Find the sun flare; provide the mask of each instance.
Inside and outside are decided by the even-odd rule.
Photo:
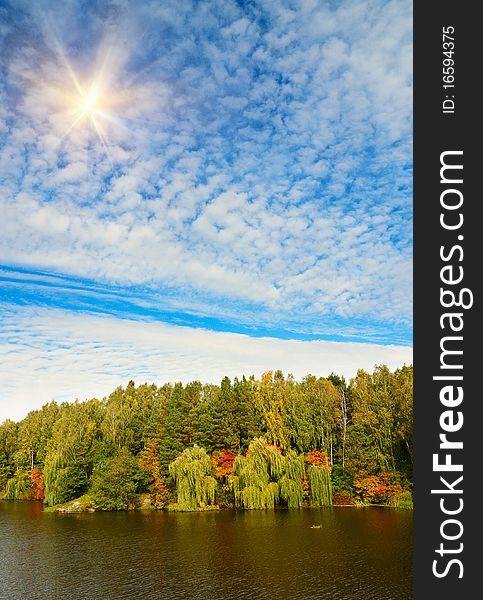
[[[62,99],[63,111],[70,121],[65,136],[69,135],[74,129],[84,125],[92,126],[102,144],[108,149],[107,137],[103,122],[114,117],[107,111],[108,103],[106,100],[107,96],[98,90],[90,88],[86,93],[81,86],[76,81],[76,93],[66,92],[62,93]]]
[[[84,98],[79,107],[79,110],[83,112],[88,112],[93,111],[95,110],[95,106],[98,100],[97,96],[92,94]]]
[[[102,43],[98,51],[98,56],[89,72],[83,68],[78,70],[72,64],[60,42],[55,42],[57,61],[54,78],[49,81],[37,81],[41,102],[48,105],[50,118],[55,128],[59,131],[62,140],[69,138],[75,141],[85,140],[92,133],[100,142],[109,155],[116,144],[112,140],[129,139],[133,132],[131,125],[134,119],[138,128],[136,134],[140,138],[139,122],[148,123],[142,118],[147,96],[146,88],[138,81],[147,69],[127,78],[123,70],[128,57],[128,52],[117,44]],[[148,105],[152,107],[152,97]]]
[[[61,49],[58,53],[62,67],[59,70],[59,75],[65,75],[54,84],[43,83],[43,96],[48,99],[51,104],[53,116],[64,129],[63,138],[72,137],[74,131],[82,128],[87,131],[93,131],[108,153],[109,151],[108,134],[109,124],[115,125],[117,130],[122,127],[120,115],[121,104],[125,103],[129,95],[119,85],[119,63],[113,60],[113,51],[103,53],[98,59],[90,76],[85,77],[78,74]]]

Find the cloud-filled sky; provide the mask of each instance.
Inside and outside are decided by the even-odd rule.
[[[412,338],[412,14],[409,0],[255,0],[203,0],[63,2],[17,0],[0,4],[0,213],[3,219],[0,240],[0,297],[6,317],[0,331],[8,352],[2,376],[2,403],[19,398],[24,389],[17,367],[30,368],[28,378],[48,377],[50,395],[81,395],[60,375],[63,331],[81,344],[85,363],[76,382],[84,390],[88,371],[104,389],[88,335],[96,321],[119,338],[139,329],[139,355],[153,357],[153,342],[144,335],[149,322],[166,345],[159,360],[170,365],[178,355],[175,331],[186,341],[223,332],[225,343],[252,344],[254,358],[262,338],[278,349],[285,339],[306,358],[314,340],[346,342],[350,357],[355,343],[381,344],[380,363],[392,360],[393,344],[406,349],[406,363]],[[112,381],[133,371],[154,378],[154,357],[137,366],[135,349],[123,356],[110,352],[102,368]],[[234,370],[257,362],[236,351]],[[170,366],[165,377],[186,378]],[[57,350],[45,361],[46,345]],[[204,372],[215,374],[202,360]]]

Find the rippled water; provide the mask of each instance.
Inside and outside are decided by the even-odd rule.
[[[236,599],[297,600],[407,600],[411,598],[412,513],[380,508],[350,508],[262,511],[224,511],[205,513],[142,513],[136,512],[71,514],[43,513],[39,503],[0,502],[0,598],[10,600],[24,599],[93,600],[149,599],[226,600]]]

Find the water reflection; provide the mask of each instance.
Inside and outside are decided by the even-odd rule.
[[[38,503],[2,502],[0,506],[0,560],[5,574],[0,585],[0,598],[85,599],[149,599],[226,600],[236,598],[250,599],[337,600],[407,600],[412,597],[411,580],[412,516],[410,512],[376,509],[335,508],[294,511],[226,511],[203,513],[100,513],[68,514],[44,513]]]

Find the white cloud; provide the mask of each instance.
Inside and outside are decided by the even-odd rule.
[[[30,411],[53,399],[59,401],[100,397],[132,379],[138,383],[198,380],[217,383],[226,375],[231,377],[254,374],[258,376],[264,371],[278,369],[300,378],[309,373],[322,377],[335,372],[350,379],[360,367],[371,371],[376,364],[386,364],[393,369],[412,362],[412,348],[369,344],[284,340],[269,338],[253,338],[243,335],[172,326],[160,323],[117,319],[112,317],[76,314],[57,309],[16,308],[2,310],[2,325],[0,329],[0,422],[6,418],[21,419]]]

